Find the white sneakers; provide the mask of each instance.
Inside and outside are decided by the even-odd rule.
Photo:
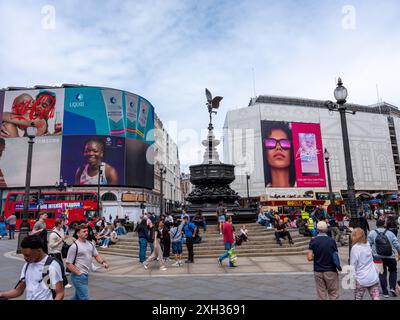
[[[148,265],[144,263],[146,262],[143,262],[143,263],[143,267],[147,270],[148,269]]]
[[[161,267],[160,268],[161,271],[165,271],[168,269],[164,266],[163,266]]]

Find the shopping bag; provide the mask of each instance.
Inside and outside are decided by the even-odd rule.
[[[382,260],[374,260],[374,264],[379,274],[383,274],[384,271],[383,264]]]
[[[236,265],[237,263],[237,256],[235,248],[231,248],[228,252],[230,262],[232,265]]]

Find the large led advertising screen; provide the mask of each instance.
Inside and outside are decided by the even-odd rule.
[[[320,124],[262,120],[261,123],[261,134],[263,150],[264,173],[265,187],[278,188],[307,187],[326,187],[326,183],[323,156],[323,151]]]
[[[154,167],[151,161],[147,161],[148,151],[154,140],[154,108],[149,101],[135,94],[115,89],[78,86],[65,88],[35,89],[0,91],[0,119],[1,123],[0,152],[0,187],[21,187],[25,185],[26,166],[28,145],[27,129],[30,125],[38,128],[33,149],[32,186],[53,186],[61,177],[70,185],[111,185],[154,188]]]

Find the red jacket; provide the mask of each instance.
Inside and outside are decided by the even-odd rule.
[[[234,243],[235,239],[234,241],[232,226],[230,223],[225,222],[223,225],[223,235],[224,243],[227,242],[232,243],[230,244]]]

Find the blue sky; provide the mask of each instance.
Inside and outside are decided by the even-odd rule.
[[[256,95],[267,94],[331,100],[336,77],[341,76],[349,92],[349,103],[372,104],[377,102],[376,84],[383,100],[400,107],[400,94],[398,76],[400,72],[400,29],[398,1],[191,1],[187,0],[135,1],[6,1],[0,0],[0,38],[2,42],[0,53],[0,87],[45,84],[78,83],[119,88],[142,95],[151,101],[163,122],[177,121],[178,130],[193,129],[199,132],[207,126],[208,116],[205,111],[204,87],[224,97],[216,119],[216,127],[222,127],[226,111],[247,105],[254,93],[253,78],[254,73]],[[183,145],[180,154],[183,168],[201,160],[197,157],[204,152],[199,137],[198,144]],[[47,16],[41,12],[44,5],[53,5],[55,10],[55,29],[44,29],[42,23]],[[355,18],[352,29],[348,27],[350,16],[345,6],[350,6]]]

